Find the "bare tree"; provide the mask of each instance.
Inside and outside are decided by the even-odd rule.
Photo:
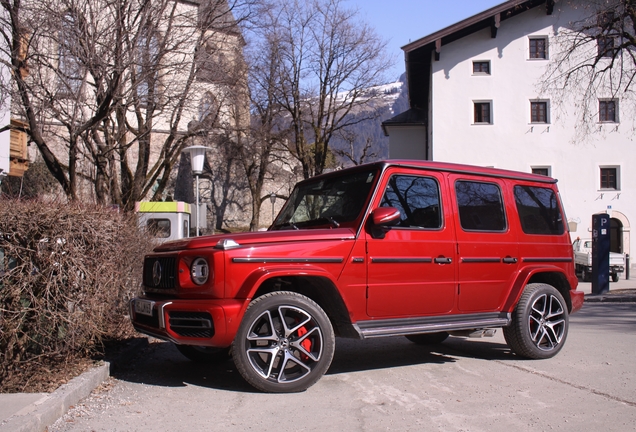
[[[354,165],[359,165],[377,159],[378,154],[374,149],[375,144],[372,137],[366,137],[364,147],[361,149],[355,149],[356,138],[353,134],[347,133],[342,136],[343,141],[347,143],[348,147],[347,149],[334,149],[334,154],[348,161]]]
[[[14,100],[28,124],[28,131],[31,139],[37,146],[47,166],[69,198],[74,199],[77,193],[78,160],[82,136],[107,115],[112,106],[114,93],[119,84],[120,75],[107,65],[112,58],[97,46],[93,45],[95,38],[107,36],[102,30],[95,28],[87,17],[98,12],[85,3],[61,1],[54,4],[47,2],[22,2],[18,0],[4,0],[0,3],[6,12],[7,21],[2,24],[3,50],[9,59],[16,92]],[[84,64],[101,71],[93,87],[95,91],[95,104],[81,108],[75,103],[81,88],[87,85],[80,64],[77,60],[81,56],[84,60]],[[48,135],[52,130],[66,130],[65,138],[67,148],[65,163],[55,155]],[[52,119],[58,122],[55,128],[50,127]],[[77,13],[82,8],[87,14]]]
[[[613,101],[619,97],[621,101],[621,110],[624,114],[636,112],[636,100],[634,92],[634,80],[636,76],[636,0],[569,0],[564,6],[579,14],[579,18],[560,30],[556,36],[550,55],[552,60],[543,77],[539,92],[553,95],[554,111],[558,114],[567,106],[574,106],[576,118],[576,132],[574,138],[577,141],[585,140],[598,131],[599,116],[610,116],[614,114],[611,110],[616,108]],[[634,118],[633,115],[623,115],[623,119]],[[598,102],[604,100],[609,103],[605,104]]]
[[[274,95],[277,103],[285,109],[285,118],[291,131],[288,149],[301,165],[305,178],[322,173],[328,161],[330,142],[337,132],[366,119],[365,115],[351,116],[361,112],[361,108],[380,95],[368,90],[386,81],[384,73],[391,61],[384,54],[386,44],[369,26],[358,20],[357,11],[344,8],[342,0],[294,0],[278,4],[270,16],[268,43],[278,45],[276,65],[277,69],[277,90]]]
[[[238,24],[249,15],[254,0],[211,0],[201,3],[197,9],[183,8],[179,1],[166,0],[152,3],[154,8],[161,8],[156,14],[148,14],[135,36],[126,39],[128,52],[135,54],[130,73],[129,87],[123,91],[122,102],[115,116],[110,119],[114,132],[112,136],[133,138],[117,146],[121,163],[121,200],[128,207],[136,200],[152,192],[152,199],[158,199],[163,195],[182,149],[192,143],[215,145],[214,138],[228,133],[228,124],[223,119],[238,101],[233,97],[235,87],[243,85],[242,38]],[[156,151],[155,162],[151,163],[151,151]],[[130,153],[136,154],[137,158],[131,158]]]
[[[37,1],[1,0],[7,19],[2,27],[5,49],[11,60],[18,109],[28,121],[30,138],[38,147],[48,167],[70,199],[76,198],[79,179],[91,183],[96,201],[119,203],[130,209],[136,201],[150,194],[155,199],[163,195],[173,169],[183,147],[200,137],[209,135],[232,101],[224,96],[227,88],[236,84],[233,65],[242,55],[242,40],[238,24],[250,14],[254,0],[209,0],[198,2],[182,2],[171,0],[136,1],[130,0],[49,0]]]
[[[263,203],[271,196],[262,192],[267,180],[273,181],[272,170],[272,163],[277,162],[282,163],[282,156],[286,154],[283,144],[288,134],[288,124],[283,121],[284,109],[275,97],[279,89],[278,73],[280,69],[281,45],[278,34],[267,27],[256,29],[253,33],[254,39],[250,48],[248,56],[249,68],[249,83],[251,107],[251,126],[249,135],[244,135],[239,142],[237,148],[240,154],[240,160],[249,188],[251,199],[251,210],[250,231],[256,231],[260,224],[260,211]],[[266,22],[273,22],[272,9],[263,11],[263,16],[267,16]]]

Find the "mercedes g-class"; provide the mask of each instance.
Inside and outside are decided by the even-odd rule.
[[[567,338],[569,314],[582,308],[584,294],[577,290],[572,248],[555,179],[527,173],[446,163],[389,160],[332,172],[299,182],[268,231],[237,233],[190,238],[162,244],[144,259],[143,293],[130,302],[133,326],[142,333],[173,342],[184,355],[194,360],[226,359],[229,351],[241,375],[254,387],[267,392],[296,392],[309,388],[328,370],[334,353],[336,336],[362,339],[402,335],[417,344],[436,344],[450,336],[489,335],[501,327],[506,341],[515,355],[535,359],[549,358],[560,352]]]

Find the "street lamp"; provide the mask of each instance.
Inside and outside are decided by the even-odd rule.
[[[183,152],[190,154],[191,160],[192,171],[195,176],[196,180],[196,236],[199,236],[199,230],[200,224],[199,220],[200,216],[199,201],[199,175],[202,174],[203,168],[204,163],[205,153],[208,148],[204,146],[193,146],[183,149]]]
[[[272,224],[274,223],[275,215],[275,207],[274,207],[276,199],[276,195],[273,191],[270,195],[270,200],[272,207]]]

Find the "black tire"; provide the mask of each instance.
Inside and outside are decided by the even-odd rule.
[[[202,363],[219,363],[227,360],[230,356],[230,348],[218,348],[187,345],[175,345],[179,352],[187,358],[195,362]]]
[[[617,282],[619,281],[619,277],[618,273],[613,273],[615,274],[611,274],[611,278],[613,282]]]
[[[330,366],[335,348],[335,337],[332,325],[323,309],[311,299],[297,293],[282,291],[267,294],[252,300],[243,318],[233,344],[232,355],[238,371],[249,384],[262,391],[276,393],[284,393],[304,391],[320,379]]]
[[[566,341],[569,324],[569,315],[566,303],[561,294],[553,287],[546,284],[539,283],[527,285],[512,315],[511,325],[503,328],[505,340],[514,353],[522,357],[533,359],[544,359],[553,357],[561,350]]]
[[[406,335],[405,337],[410,341],[417,344],[422,345],[434,345],[439,344],[443,342],[448,338],[449,334],[446,332],[440,332],[436,333],[430,333],[420,334]]]

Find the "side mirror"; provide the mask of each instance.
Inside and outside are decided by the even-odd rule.
[[[378,226],[391,226],[397,224],[400,220],[400,212],[397,208],[391,207],[378,207],[371,213],[373,225]]]
[[[370,219],[370,230],[373,238],[383,238],[390,227],[399,223],[401,219],[400,211],[396,208],[392,207],[379,207],[372,211]]]

